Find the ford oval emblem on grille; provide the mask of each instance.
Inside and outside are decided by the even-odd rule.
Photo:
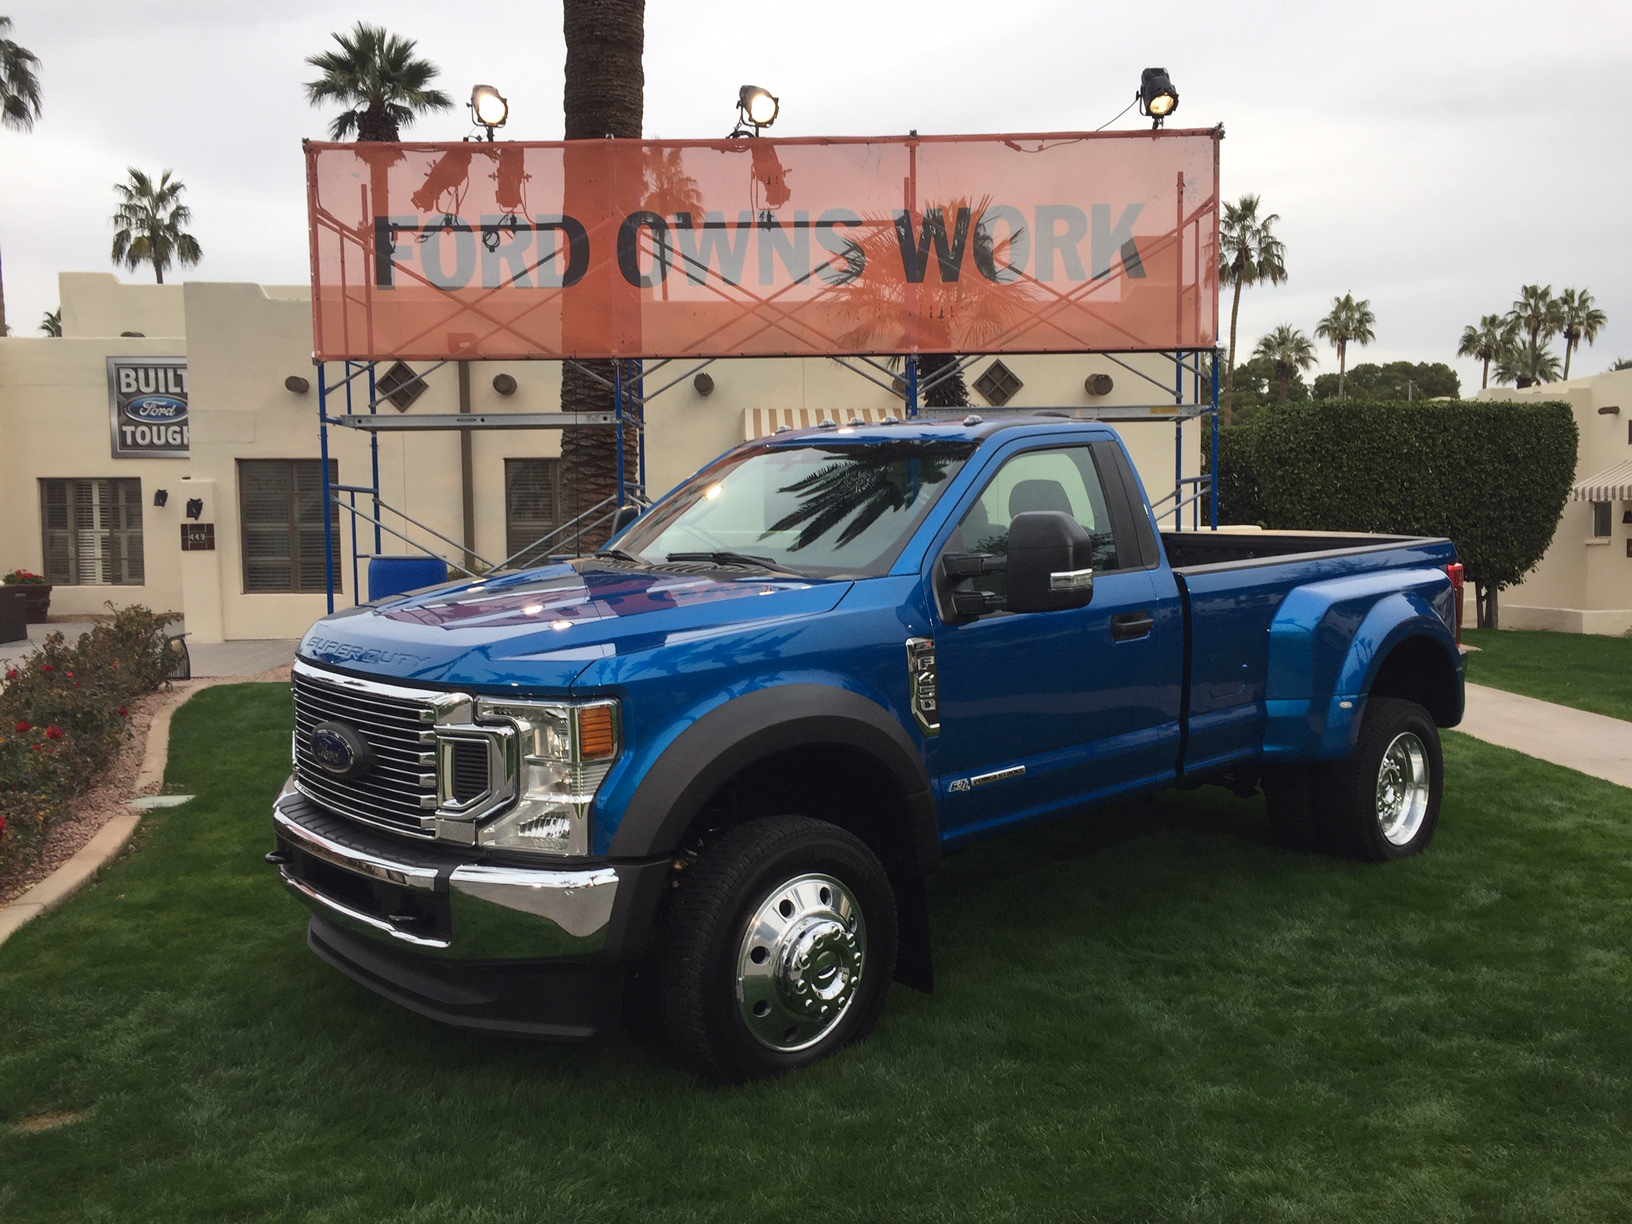
[[[373,766],[373,754],[367,742],[355,727],[341,721],[326,721],[315,726],[310,733],[310,752],[315,763],[326,773],[335,778],[349,780],[363,776]]]

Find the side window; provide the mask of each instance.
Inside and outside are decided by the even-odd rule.
[[[1118,568],[1118,544],[1099,477],[1087,446],[1025,452],[1004,463],[973,504],[948,542],[947,551],[1006,556],[1009,526],[1017,514],[1033,511],[1060,511],[1070,514],[1092,539],[1092,563],[1094,570],[1112,570]],[[1002,596],[1006,587],[1002,573],[984,576],[973,583],[978,589]]]

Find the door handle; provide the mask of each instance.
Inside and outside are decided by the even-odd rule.
[[[1111,617],[1112,635],[1114,641],[1134,640],[1148,636],[1154,627],[1154,620],[1147,609],[1135,612],[1118,614]]]

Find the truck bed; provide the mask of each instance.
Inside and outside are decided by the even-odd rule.
[[[1313,554],[1338,556],[1373,551],[1382,551],[1424,541],[1414,537],[1314,531],[1235,531],[1225,528],[1218,531],[1162,531],[1161,538],[1171,566],[1179,571],[1226,566],[1237,566],[1298,557],[1313,560]]]
[[[1315,584],[1361,580],[1353,603],[1340,616],[1350,635],[1381,589],[1364,579],[1390,573],[1387,590],[1444,586],[1444,566],[1456,559],[1453,545],[1447,539],[1348,533],[1225,531],[1160,533],[1182,597],[1187,644],[1186,729],[1181,768],[1186,775],[1207,776],[1257,756],[1265,740],[1272,625],[1291,591]]]

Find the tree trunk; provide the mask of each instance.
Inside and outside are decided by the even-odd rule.
[[[8,330],[6,322],[5,305],[3,285],[3,269],[0,269],[0,338],[8,334]]]
[[[1346,345],[1340,341],[1338,348],[1338,353],[1340,364],[1339,400],[1343,400],[1345,396],[1346,368]]]
[[[162,285],[163,281],[162,271],[163,271],[162,267],[156,259],[154,262],[154,266],[156,278],[156,283]]]
[[[1566,336],[1566,354],[1562,377],[1562,381],[1568,381],[1571,359],[1574,343]]]
[[[566,48],[563,101],[565,138],[569,141],[598,141],[606,137],[638,138],[642,135],[644,80],[644,0],[563,0],[563,26]],[[576,516],[618,495],[616,431],[605,427],[567,428],[562,435],[562,478],[570,515]],[[563,412],[613,412],[613,361],[599,360],[563,365],[561,405]],[[635,481],[638,461],[634,412],[630,412],[633,386],[626,386],[625,471],[627,484]],[[579,548],[596,548],[608,537],[609,521],[592,526],[578,535]],[[577,338],[606,352],[613,336],[587,337],[581,333]],[[573,194],[572,159],[569,153],[566,196]],[[625,362],[625,375],[638,378],[638,363]],[[617,276],[616,266],[605,268],[605,276]],[[638,303],[639,289],[628,291]]]
[[[1483,372],[1481,389],[1488,389],[1488,378],[1490,358],[1486,357],[1483,362]]]
[[[1476,611],[1477,627],[1481,629],[1498,629],[1499,623],[1498,589],[1476,582]]]
[[[1235,282],[1230,325],[1229,350],[1224,407],[1224,425],[1229,426],[1232,422],[1234,374],[1236,363],[1237,324],[1242,282],[1238,273]]]

